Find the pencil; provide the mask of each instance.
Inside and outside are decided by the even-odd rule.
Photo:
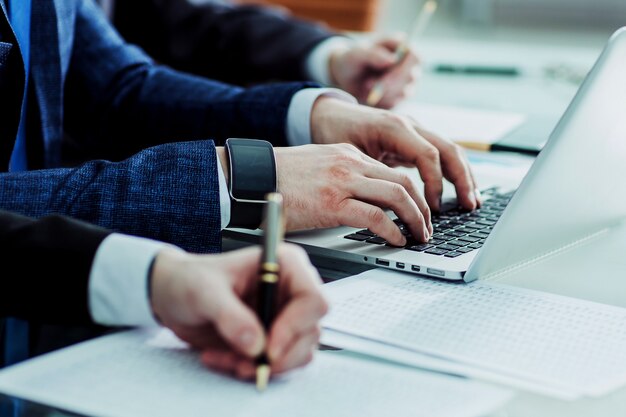
[[[394,60],[396,65],[400,63],[408,52],[410,48],[410,40],[418,36],[424,31],[437,7],[437,3],[436,0],[427,0],[424,4],[414,23],[412,25],[408,35],[406,37],[397,47],[394,54]],[[370,91],[366,100],[367,105],[374,106],[380,102],[384,94],[384,85],[379,80]]]
[[[284,230],[282,216],[282,195],[278,193],[268,193],[266,197],[267,203],[265,209],[265,229],[263,241],[263,249],[259,274],[257,313],[267,335],[275,315],[275,307],[277,287],[279,279],[278,247],[283,237]],[[267,388],[271,372],[268,354],[265,352],[257,358],[256,381],[257,390],[261,392]]]
[[[467,141],[456,141],[457,144],[467,149],[487,152],[494,151],[501,151],[514,152],[537,156],[541,150],[535,149],[518,147],[504,144],[494,143],[475,142]]]

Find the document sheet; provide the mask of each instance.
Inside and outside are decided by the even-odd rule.
[[[374,340],[358,337],[325,328],[321,337],[321,343],[327,346],[335,347],[365,355],[369,357],[379,358],[420,369],[435,371],[452,375],[461,375],[467,377],[538,394],[562,400],[570,401],[579,398],[583,394],[544,383],[539,383],[474,366],[444,358],[398,347]]]
[[[489,110],[473,109],[461,107],[409,102],[405,101],[393,109],[395,112],[413,117],[417,121],[429,130],[456,141],[494,144],[522,124],[526,120],[526,116],[519,113]]]
[[[626,309],[502,285],[479,282],[467,284],[438,281],[381,269],[375,269],[325,286],[333,308],[323,322],[325,328],[385,343],[397,347],[452,360],[510,376],[548,385],[583,395],[600,395],[626,384]]]
[[[499,407],[511,397],[510,391],[473,381],[360,358],[345,352],[320,352],[309,366],[272,380],[266,392],[258,393],[252,383],[239,381],[210,371],[201,365],[196,353],[190,350],[169,332],[127,331],[80,344],[12,367],[0,372],[0,392],[6,393],[90,416],[113,417],[161,417],[184,416],[188,417],[289,416],[315,417],[356,415],[361,416],[477,416],[484,415]]]

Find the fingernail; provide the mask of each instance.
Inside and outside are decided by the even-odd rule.
[[[475,189],[474,192],[475,197],[478,203],[481,203],[482,201],[482,197],[481,193],[479,189]]]
[[[424,230],[424,241],[427,242],[430,238],[430,234],[428,230]]]
[[[282,356],[283,352],[283,347],[279,345],[275,345],[275,346],[270,347],[268,354],[270,361],[273,362],[277,361]]]
[[[400,246],[405,246],[407,243],[407,241],[405,237],[403,235],[401,241]]]
[[[256,356],[262,352],[264,346],[264,342],[263,337],[256,337],[255,332],[249,329],[244,329],[240,334],[238,339],[241,347],[246,352],[252,356]]]
[[[468,197],[469,201],[473,203],[475,206],[477,203],[475,191],[471,191],[468,195]]]

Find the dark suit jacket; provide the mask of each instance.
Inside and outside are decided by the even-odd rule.
[[[273,79],[290,80],[300,80],[309,79],[304,67],[307,56],[316,45],[334,34],[319,25],[288,17],[274,9],[250,6],[236,6],[214,3],[195,5],[186,0],[117,0],[115,4],[114,23],[124,38],[144,48],[151,56],[175,68],[197,74],[238,84],[245,84]]]
[[[45,321],[51,323],[87,323],[91,320],[88,308],[88,279],[93,259],[100,244],[110,232],[88,224],[59,216],[50,216],[37,220],[8,212],[0,211],[0,246],[5,274],[9,271],[18,271],[14,277],[2,280],[2,289],[0,293],[0,316],[10,316]]]
[[[294,93],[308,84],[294,83],[243,89],[200,78],[184,75],[167,68],[157,66],[141,51],[124,43],[91,0],[33,0],[31,62],[27,139],[30,167],[45,169],[21,173],[0,173],[0,208],[34,217],[57,213],[69,215],[114,230],[170,242],[189,250],[207,252],[219,250],[220,230],[219,196],[216,159],[212,140],[163,145],[134,154],[147,146],[176,141],[211,138],[221,142],[228,137],[261,137],[278,144],[285,144],[285,124],[288,107]],[[0,66],[0,170],[6,172],[17,129],[24,76],[22,60],[7,20],[3,2],[1,2],[0,34],[4,49],[10,49]],[[65,133],[69,135],[93,157],[117,159],[130,157],[122,162],[93,161],[76,168],[67,169],[59,168],[62,162],[62,144]]]

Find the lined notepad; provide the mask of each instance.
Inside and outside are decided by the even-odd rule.
[[[386,343],[398,347],[438,356],[508,375],[568,390],[585,395],[601,395],[626,383],[626,309],[614,307],[512,287],[480,282],[458,284],[421,278],[386,270],[373,270],[325,286],[333,307],[324,322],[326,328]]]
[[[170,417],[174,416],[197,417],[291,416],[306,417],[341,417],[346,416],[377,417],[385,415],[413,417],[476,417],[485,415],[499,407],[511,397],[510,391],[477,382],[364,359],[339,352],[320,352],[311,365],[280,378],[272,380],[266,392],[259,394],[253,384],[212,372],[201,365],[197,355],[167,331],[155,334],[141,331],[129,331],[101,338],[34,359],[0,372],[0,391],[64,409],[96,417]]]

